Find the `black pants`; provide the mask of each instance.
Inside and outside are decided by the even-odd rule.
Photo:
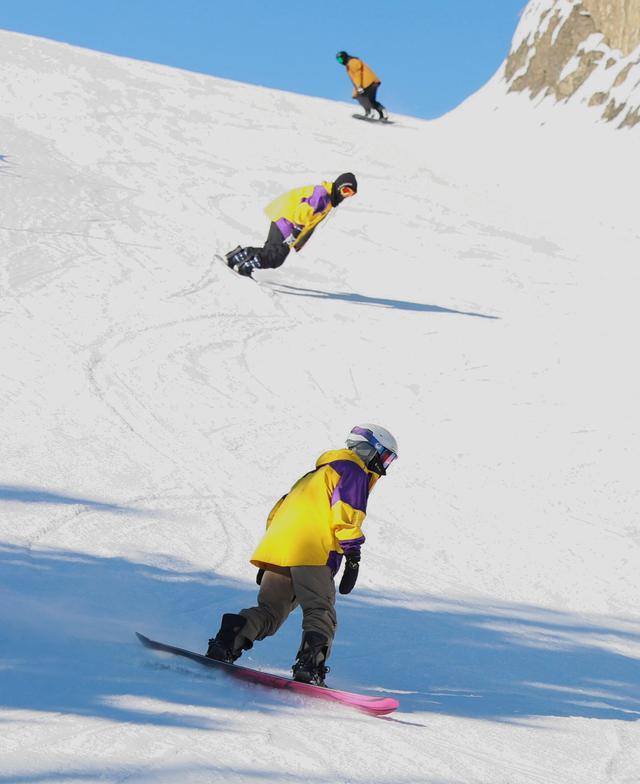
[[[376,96],[377,91],[380,84],[378,83],[374,83],[365,88],[363,93],[357,95],[357,99],[364,110],[368,113],[374,108],[381,115],[385,107],[377,101]]]
[[[280,230],[276,224],[272,221],[266,242],[262,248],[247,248],[250,255],[256,255],[260,260],[262,269],[276,268],[282,265],[289,253],[290,249],[288,245],[283,241],[283,236]]]

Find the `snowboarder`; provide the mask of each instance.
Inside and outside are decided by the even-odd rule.
[[[351,55],[344,51],[340,51],[335,55],[338,62],[346,67],[348,75],[354,85],[353,97],[359,102],[365,112],[365,117],[369,118],[373,109],[377,112],[379,121],[388,119],[385,107],[377,101],[376,96],[381,81],[367,64],[358,58]]]
[[[240,274],[246,276],[251,276],[254,269],[276,268],[282,265],[292,247],[297,251],[301,250],[322,220],[346,198],[351,197],[357,193],[357,180],[353,173],[343,173],[338,176],[334,182],[324,181],[319,185],[309,185],[289,191],[272,201],[265,209],[265,213],[272,221],[266,242],[262,248],[239,246],[226,254],[227,264]]]
[[[250,562],[259,569],[256,580],[260,586],[256,606],[241,610],[238,614],[224,613],[218,634],[210,640],[206,656],[231,663],[253,646],[253,642],[275,634],[294,608],[302,607],[302,641],[292,668],[294,680],[322,685],[328,669],[325,664],[330,652],[336,629],[335,592],[334,578],[345,555],[345,565],[339,588],[341,594],[348,594],[355,585],[359,568],[361,546],[366,540],[360,528],[365,517],[368,497],[375,484],[397,457],[397,443],[392,434],[384,428],[371,423],[353,427],[346,441],[346,448],[325,452],[317,460],[315,470],[306,474],[275,505],[268,517],[266,531]]]

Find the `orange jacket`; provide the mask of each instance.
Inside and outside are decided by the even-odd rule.
[[[376,75],[371,68],[358,58],[353,57],[348,60],[346,66],[348,74],[355,87],[352,97],[357,97],[357,87],[366,88],[373,84],[380,84],[381,80]]]

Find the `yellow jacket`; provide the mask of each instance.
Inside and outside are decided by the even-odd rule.
[[[285,239],[292,235],[297,237],[292,246],[296,251],[300,250],[320,222],[328,215],[332,208],[331,199],[332,182],[323,181],[321,185],[310,185],[292,190],[278,197],[264,208],[265,213],[278,227]]]
[[[357,87],[367,88],[372,84],[380,84],[381,81],[368,65],[359,59],[352,57],[347,62],[346,66],[348,74],[355,87],[352,97],[357,97]]]
[[[302,477],[283,498],[278,501],[268,517],[266,533],[251,558],[251,563],[260,568],[314,565],[330,565],[335,574],[339,566],[342,554],[358,551],[365,538],[360,527],[365,519],[368,496],[379,476],[367,469],[363,461],[351,450],[341,449],[323,453],[316,463],[316,469]]]

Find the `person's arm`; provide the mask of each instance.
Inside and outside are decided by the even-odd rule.
[[[369,492],[368,475],[361,467],[350,461],[338,461],[330,465],[339,475],[339,479],[332,493],[331,502],[331,511],[334,534],[345,557],[345,565],[339,588],[340,594],[349,594],[355,586],[358,577],[362,546],[366,540],[361,527],[366,515],[366,508]]]
[[[364,92],[363,80],[364,82],[364,65],[362,61],[358,61],[359,63],[359,70],[358,83],[356,83],[356,89],[359,94]]]
[[[364,64],[359,58],[351,58],[348,63],[347,68],[348,74],[357,92],[361,92],[363,89],[363,78]]]
[[[349,78],[353,82],[353,86],[357,89],[362,86],[364,67],[364,63],[356,57],[352,57],[347,64],[347,73],[349,74]]]
[[[333,493],[332,500],[332,513],[334,517],[335,535],[345,556],[345,564],[339,587],[339,594],[349,594],[355,586],[358,576],[361,557],[361,547],[366,540],[361,527],[364,521],[369,490],[367,475],[360,467],[346,462],[346,466]]]
[[[330,203],[330,195],[327,189],[324,185],[316,185],[309,196],[301,198],[299,204],[295,207],[293,218],[295,223],[304,227],[310,223],[321,213],[325,212]]]
[[[333,467],[341,476],[332,494],[331,505],[332,525],[336,539],[345,555],[350,556],[360,556],[360,549],[365,540],[361,527],[366,515],[366,508],[369,490],[367,473],[361,468],[350,460]]]

